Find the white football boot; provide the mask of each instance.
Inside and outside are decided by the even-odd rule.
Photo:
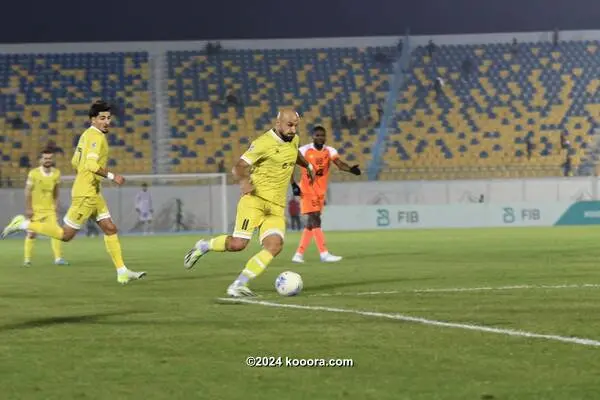
[[[184,267],[189,270],[193,268],[197,261],[205,254],[209,251],[209,242],[205,240],[199,240],[192,249],[190,249],[184,258]]]
[[[256,297],[256,295],[245,285],[237,284],[239,283],[235,282],[228,287],[226,292],[229,297],[237,298],[248,297]]]
[[[342,260],[342,258],[343,257],[334,255],[328,252],[327,252],[320,255],[321,262],[329,262],[327,263],[334,262],[338,262]]]
[[[118,273],[117,276],[117,281],[122,284],[124,285],[128,283],[133,280],[138,280],[143,278],[148,274],[145,272],[136,272],[128,269],[123,273]]]

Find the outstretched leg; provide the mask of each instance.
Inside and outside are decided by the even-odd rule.
[[[284,243],[283,238],[285,230],[285,217],[276,215],[268,215],[265,219],[260,228],[260,239],[263,249],[250,258],[246,264],[244,269],[232,284],[227,288],[227,294],[231,297],[250,297],[255,295],[247,286],[249,282],[261,275],[272,261],[281,251]]]

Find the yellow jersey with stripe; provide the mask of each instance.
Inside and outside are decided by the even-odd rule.
[[[55,189],[60,183],[60,179],[61,175],[59,170],[55,168],[51,168],[47,173],[42,166],[31,170],[28,174],[26,185],[31,190],[32,200],[32,206],[34,214],[38,214],[51,212],[55,212],[56,208],[56,202],[54,196]]]
[[[286,202],[287,192],[290,185],[290,179],[294,169],[298,155],[299,141],[299,137],[295,136],[292,141],[287,142],[280,138],[275,131],[271,129],[260,136],[252,142],[249,149],[240,157],[251,166],[250,177],[251,181],[255,188],[254,195],[268,201],[281,206],[285,206]]]
[[[77,172],[76,176],[72,189],[72,197],[90,197],[95,196],[100,192],[102,176],[95,174],[99,167],[106,168],[109,150],[108,143],[105,134],[97,128],[92,126],[84,131],[80,137],[74,154],[71,163]]]

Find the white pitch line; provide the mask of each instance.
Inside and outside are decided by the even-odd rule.
[[[511,290],[534,289],[569,289],[592,288],[600,288],[600,284],[563,284],[561,285],[519,285],[492,287],[474,287],[452,288],[429,288],[421,289],[399,290],[381,291],[359,292],[339,292],[333,293],[311,294],[307,297],[320,297],[343,296],[358,296],[381,295],[389,294],[412,293],[440,293],[486,291],[504,291]]]
[[[397,314],[366,311],[319,306],[313,306],[293,304],[285,304],[268,301],[234,298],[219,298],[218,300],[227,302],[242,303],[271,307],[296,309],[351,314],[417,323],[427,325],[476,331],[506,335],[516,337],[522,337],[538,339],[542,339],[589,346],[600,347],[600,341],[584,338],[560,336],[561,335],[540,334],[531,332],[509,329],[495,328],[482,325],[456,323],[433,320],[417,317],[413,317],[401,314]]]

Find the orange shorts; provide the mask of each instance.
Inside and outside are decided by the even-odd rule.
[[[325,203],[325,195],[315,195],[311,194],[311,195],[302,196],[301,201],[301,214],[306,214],[316,212],[320,212],[323,210]]]

